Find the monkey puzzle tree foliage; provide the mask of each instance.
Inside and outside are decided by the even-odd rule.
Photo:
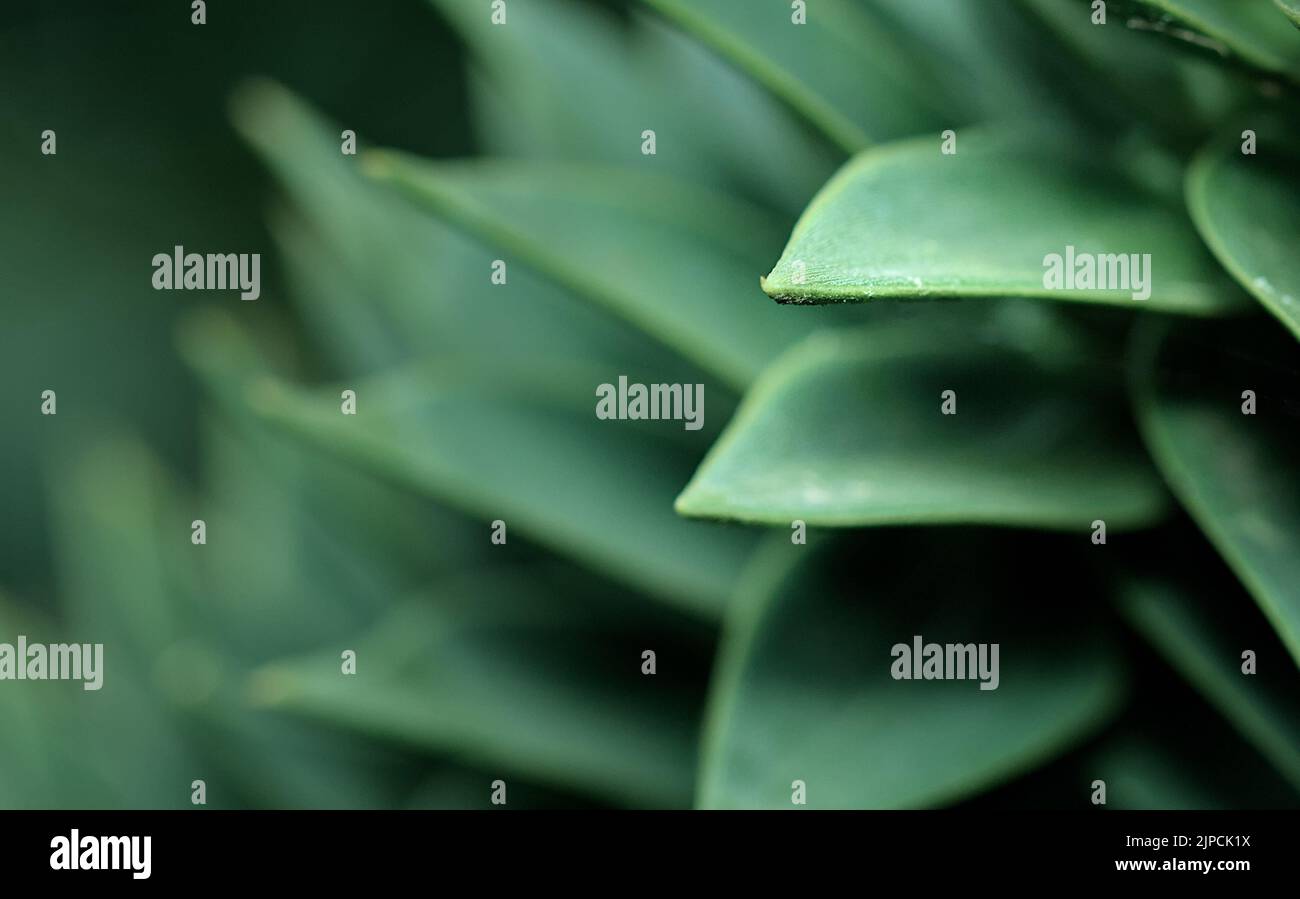
[[[1300,182],[1293,120],[1300,82],[1300,33],[1284,0],[794,0],[433,0],[428,28],[449,28],[465,49],[477,157],[452,161],[370,145],[342,108],[324,112],[273,80],[248,82],[231,99],[233,125],[276,181],[267,224],[294,303],[289,316],[255,319],[236,301],[187,315],[176,344],[205,391],[200,470],[191,482],[169,475],[142,442],[125,435],[68,448],[49,493],[52,515],[65,521],[61,623],[108,634],[122,660],[96,701],[0,692],[25,737],[5,743],[6,771],[39,770],[82,791],[0,776],[8,803],[188,804],[186,792],[138,783],[112,792],[73,759],[36,762],[44,747],[103,737],[109,754],[148,756],[157,778],[204,778],[211,802],[264,805],[846,807],[989,805],[1170,808],[1292,806],[1300,800],[1300,365]],[[598,413],[602,386],[699,387],[698,422]],[[926,647],[979,645],[980,683],[922,663]],[[58,621],[24,620],[33,640],[63,632]],[[208,542],[188,539],[201,517]]]

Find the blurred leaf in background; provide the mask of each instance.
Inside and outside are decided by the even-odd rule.
[[[0,683],[0,806],[187,807],[199,779],[213,807],[488,808],[501,781],[512,807],[791,807],[797,781],[809,807],[1092,807],[1090,783],[1106,780],[1113,808],[1296,806],[1297,474],[1288,457],[1298,415],[1289,145],[1281,145],[1300,43],[1281,2],[1241,10],[1224,0],[1117,3],[1113,25],[1093,26],[1079,0],[744,0],[389,0],[368,4],[210,6],[208,25],[191,25],[187,9],[12,5],[0,16],[0,246],[3,250],[0,410],[10,427],[1,458],[0,635],[105,644],[106,686]],[[151,258],[180,244],[196,252],[261,253],[263,297],[151,290]],[[1069,245],[1088,252],[1148,252],[1155,262],[1150,301],[1136,307],[1129,291],[1051,290],[1039,263]],[[924,640],[1001,646],[998,687],[892,678],[891,646]],[[704,424],[596,417],[597,387],[620,379],[701,388]],[[1235,153],[1242,120],[1261,123],[1258,156]],[[57,131],[58,155],[39,153],[42,130]],[[39,414],[45,389],[58,391],[58,415]]]

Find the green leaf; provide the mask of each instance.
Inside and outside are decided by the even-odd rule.
[[[1117,6],[1116,14],[1132,12],[1125,22],[1128,28],[1150,30],[1183,43],[1196,49],[1268,73],[1278,75],[1300,84],[1300,35],[1279,26],[1276,16],[1266,3],[1235,0],[1130,0]]]
[[[488,154],[514,158],[630,166],[645,163],[640,150],[643,130],[654,129],[657,139],[656,167],[706,183],[733,185],[796,210],[838,160],[763,90],[708,51],[651,18],[634,16],[631,28],[587,4],[537,0],[509,8],[507,26],[493,26],[490,0],[433,0],[474,52],[476,62],[470,81],[476,116]],[[753,153],[752,136],[761,133],[765,152]]]
[[[695,767],[696,716],[700,699],[687,678],[642,676],[640,656],[647,643],[662,647],[657,664],[703,675],[691,653],[701,647],[679,634],[650,627],[626,606],[611,606],[607,595],[588,584],[541,570],[498,568],[440,584],[430,595],[398,606],[377,630],[356,643],[356,674],[341,675],[339,652],[275,664],[259,671],[249,686],[258,704],[303,714],[375,737],[442,753],[464,755],[479,765],[504,768],[539,781],[635,804],[678,806],[689,804]]]
[[[1016,2],[972,3],[967,0],[865,0],[865,4],[883,21],[894,21],[915,42],[907,48],[913,65],[925,65],[942,80],[942,90],[953,95],[952,106],[963,114],[960,119],[943,123],[947,128],[978,121],[1007,121],[1059,115],[1063,99],[1060,94],[1062,61],[1052,54],[1039,23],[1026,16]],[[1071,95],[1071,112],[1078,112]]]
[[[434,163],[396,152],[374,151],[368,159],[367,171],[402,188],[416,201],[584,297],[607,308],[733,386],[744,387],[772,356],[816,325],[814,321],[771,308],[754,288],[753,273],[760,270],[764,248],[779,245],[779,229],[766,212],[670,178],[645,172],[502,162]]]
[[[1084,533],[1096,518],[1115,528],[1149,525],[1166,507],[1166,496],[1127,419],[1110,411],[1122,405],[1122,391],[1108,388],[1103,365],[1060,364],[1054,355],[1070,349],[1047,336],[1030,352],[997,343],[1015,321],[1005,314],[972,327],[968,314],[948,326],[924,320],[901,331],[838,332],[814,336],[781,358],[758,381],[677,502],[680,513],[788,526],[795,518],[813,525],[846,526],[959,522],[1057,528]],[[955,392],[956,414],[944,415],[941,409],[947,389]]]
[[[1038,553],[1044,546],[994,540],[988,532],[881,532],[831,548],[791,545],[785,536],[776,537],[758,557],[728,618],[707,716],[700,803],[706,807],[791,808],[792,781],[804,781],[808,807],[889,808],[941,805],[971,796],[1054,756],[1102,722],[1117,705],[1123,682],[1106,639],[1088,624],[1089,600],[1079,583],[1064,584],[1051,603],[1025,601],[1017,553]],[[982,691],[975,680],[894,680],[894,644],[911,644],[917,634],[927,643],[999,643],[999,687]]]
[[[1152,324],[1136,338],[1133,368],[1134,400],[1145,441],[1171,489],[1252,595],[1295,659],[1300,659],[1300,545],[1300,478],[1294,449],[1297,444],[1295,410],[1300,382],[1294,372],[1294,341],[1281,331],[1254,327],[1170,330]],[[1248,389],[1255,396],[1256,414],[1243,414]],[[1249,347],[1249,354],[1224,347]]]
[[[1300,790],[1300,702],[1295,694],[1300,675],[1285,649],[1265,627],[1252,627],[1252,609],[1243,614],[1223,601],[1228,597],[1197,595],[1160,581],[1135,581],[1124,588],[1121,608],[1132,623],[1197,690],[1296,787]],[[1248,649],[1256,653],[1258,672],[1248,675],[1242,672],[1242,651]]]
[[[358,174],[355,159],[339,153],[339,131],[284,88],[268,81],[244,86],[233,103],[233,118],[242,134],[278,176],[294,202],[295,213],[275,215],[271,228],[285,255],[301,308],[327,348],[340,352],[346,372],[371,372],[415,358],[474,347],[478,353],[509,357],[546,351],[559,356],[615,362],[631,360],[668,367],[680,363],[649,339],[519,266],[508,265],[506,285],[491,284],[492,263],[499,255],[413,207],[404,198]]]
[[[852,152],[878,141],[955,124],[935,107],[934,98],[942,86],[927,72],[902,33],[853,0],[822,0],[808,7],[806,25],[793,24],[791,4],[785,0],[759,0],[741,5],[727,0],[644,0],[650,5],[709,45],[789,105],[845,151]]]
[[[206,631],[220,637],[230,653],[258,662],[332,640],[369,622],[395,592],[438,571],[471,562],[483,544],[468,533],[470,524],[461,516],[440,509],[294,438],[251,413],[244,400],[250,385],[272,376],[271,358],[280,361],[287,354],[262,331],[243,330],[233,315],[208,310],[187,320],[180,333],[180,351],[220,406],[222,413],[205,418],[203,433],[205,439],[203,516],[215,538],[204,550],[205,565],[191,587],[205,596],[196,606]]]
[[[131,804],[175,809],[189,804],[186,789],[202,760],[176,712],[179,697],[205,690],[209,679],[199,652],[176,652],[186,630],[185,603],[178,601],[176,585],[182,550],[191,550],[190,563],[201,549],[190,544],[191,510],[148,449],[133,436],[97,436],[84,436],[52,458],[48,471],[56,522],[58,569],[66,619],[60,630],[59,642],[103,643],[102,681],[99,690],[86,691],[77,683],[59,685],[73,692],[74,714],[68,717],[62,739],[96,747],[96,764],[89,766],[99,786],[84,802],[112,807]],[[166,670],[163,662],[170,657],[179,661]]]
[[[1196,315],[1214,315],[1238,309],[1243,302],[1206,253],[1183,210],[1167,206],[1085,148],[1057,137],[1031,134],[962,133],[954,156],[941,154],[938,137],[897,144],[865,152],[847,164],[819,193],[798,223],[781,258],[762,286],[778,301],[804,303],[865,301],[883,297],[1036,297],[1104,303]],[[1064,258],[1069,246],[1078,254],[1151,254],[1147,274],[1150,299],[1136,300],[1132,289],[1075,289],[1047,284],[1045,259],[1052,253]]]
[[[655,16],[634,16],[645,64],[643,79],[662,85],[672,94],[671,108],[689,110],[682,128],[693,140],[689,151],[712,165],[712,183],[724,185],[745,196],[762,200],[794,216],[843,159],[839,151],[746,75],[734,69],[716,53]],[[762,135],[763,153],[754,153],[753,135]],[[716,113],[725,108],[725,117]]]
[[[561,369],[521,365],[521,374],[495,373],[470,365],[447,365],[421,372],[406,372],[357,385],[357,416],[340,415],[339,392],[311,395],[268,380],[251,393],[249,403],[264,417],[288,427],[313,444],[370,467],[391,480],[487,521],[505,520],[511,536],[518,534],[697,614],[716,617],[751,546],[753,536],[681,520],[672,513],[672,499],[696,458],[690,442],[706,432],[687,432],[680,421],[601,421],[595,417],[595,387],[616,375],[584,368]]]
[[[469,565],[488,542],[482,534],[471,539],[453,509],[485,521],[506,520],[510,530],[596,565],[655,595],[665,594],[707,615],[716,615],[751,539],[679,520],[671,511],[671,498],[732,408],[706,384],[701,430],[688,431],[677,421],[601,421],[595,417],[596,385],[618,379],[602,366],[523,358],[489,364],[455,357],[356,383],[358,416],[342,416],[338,391],[325,395],[288,387],[267,362],[285,355],[273,346],[261,347],[228,316],[214,313],[193,317],[182,332],[182,352],[239,425],[238,440],[216,440],[210,476],[217,497],[214,510],[235,533],[213,552],[230,563],[218,566],[215,605],[227,611],[224,624],[253,625],[240,646],[284,646],[279,616],[298,617],[303,601],[315,607],[314,629],[298,629],[298,637],[321,640],[351,625],[370,603],[356,599],[393,595],[396,579],[428,570],[414,558]],[[290,446],[256,428],[269,422],[288,427],[301,439]],[[452,509],[412,507],[411,486]],[[312,585],[317,595],[293,593],[293,583]],[[648,381],[624,360],[620,373]],[[359,473],[333,460],[332,454],[366,469]],[[286,548],[301,565],[286,567]],[[625,483],[629,463],[639,476]],[[375,483],[371,471],[394,483]]]
[[[657,126],[660,114],[668,112],[675,124],[681,117],[651,80],[638,77],[639,60],[628,59],[636,52],[619,22],[589,6],[557,0],[533,0],[508,7],[506,25],[493,24],[492,0],[433,0],[432,5],[442,13],[471,49],[482,75],[475,82],[480,94],[487,89],[492,115],[484,124],[491,149],[555,160],[580,160],[632,164],[640,157],[641,130]],[[668,140],[665,163],[679,171],[698,169],[698,164],[681,144]],[[689,138],[683,131],[669,127],[668,134]]]
[[[1273,0],[1276,5],[1292,22],[1296,27],[1300,27],[1300,0]]]
[[[1186,192],[1189,211],[1206,244],[1233,277],[1300,338],[1300,167],[1290,140],[1261,131],[1257,133],[1257,155],[1243,155],[1239,138],[1213,142],[1198,155],[1187,173]]]
[[[1200,141],[1206,129],[1216,124],[1247,92],[1223,67],[1210,60],[1187,55],[1170,42],[1152,42],[1147,35],[1125,28],[1122,12],[1112,8],[1114,16],[1105,27],[1091,24],[1092,9],[1081,6],[1080,0],[1016,0],[1038,27],[1042,48],[1054,57],[1047,65],[1068,88],[1072,116],[1092,115],[1116,131],[1126,127],[1153,125],[1181,142]]]

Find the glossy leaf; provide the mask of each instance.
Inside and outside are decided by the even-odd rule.
[[[1300,160],[1293,144],[1285,137],[1262,131],[1256,134],[1255,155],[1242,154],[1243,139],[1216,142],[1202,150],[1187,173],[1186,191],[1189,210],[1206,244],[1235,279],[1300,338]]]
[[[1017,602],[1015,550],[983,533],[950,532],[873,532],[833,549],[791,545],[787,536],[776,537],[757,560],[727,621],[707,719],[700,802],[704,807],[791,808],[794,781],[803,781],[809,808],[889,808],[942,805],[976,793],[1054,756],[1102,722],[1116,707],[1123,681],[1106,639],[1088,626],[1088,604],[1078,584],[1066,585],[1052,603]],[[999,643],[999,685],[982,691],[976,679],[893,679],[894,644],[911,646],[917,634],[927,643]],[[932,563],[921,567],[896,556],[904,533],[911,550]]]
[[[1298,444],[1295,414],[1300,378],[1294,368],[1294,345],[1288,334],[1262,328],[1169,330],[1153,326],[1144,331],[1135,347],[1133,382],[1136,408],[1146,442],[1171,489],[1252,595],[1294,658],[1300,661],[1300,499],[1300,478],[1294,448]],[[1250,347],[1249,353],[1225,348]]]
[[[1058,528],[1084,533],[1097,518],[1114,528],[1146,525],[1158,518],[1166,504],[1165,494],[1128,421],[1113,414],[1123,394],[1106,388],[1106,375],[1082,364],[1054,366],[1051,354],[1062,349],[1046,340],[1030,354],[1006,344],[1009,318],[989,320],[972,333],[958,324],[936,330],[939,336],[871,330],[814,336],[781,358],[760,379],[676,503],[683,514],[788,526],[795,518],[813,525],[846,526],[960,522]],[[954,415],[942,410],[951,389]]]
[[[802,303],[857,302],[886,297],[1036,297],[1115,304],[1128,307],[1208,316],[1234,310],[1244,302],[1216,268],[1182,210],[1167,206],[1103,162],[1055,137],[1014,134],[976,133],[959,135],[956,155],[943,155],[938,137],[897,144],[865,152],[847,164],[814,199],[795,228],[782,257],[764,283],[765,292],[780,301]],[[1143,266],[1150,299],[1134,299],[1145,292],[1132,271],[1126,289],[1091,289],[1048,281],[1048,256],[1060,256],[1061,271],[1084,254],[1150,254],[1150,265]]]

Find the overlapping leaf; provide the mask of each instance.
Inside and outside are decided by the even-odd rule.
[[[652,6],[721,53],[796,110],[844,150],[853,152],[873,142],[955,124],[937,105],[941,82],[936,81],[900,30],[892,27],[877,14],[852,0],[824,0],[807,6],[805,24],[797,24],[793,6],[783,0],[761,0],[743,5],[720,0],[646,0]]]
[[[374,371],[414,357],[461,350],[467,343],[486,355],[542,354],[613,361],[638,360],[670,369],[676,362],[651,341],[508,260],[505,285],[492,284],[493,261],[500,256],[422,212],[356,173],[356,158],[341,154],[338,133],[286,90],[268,82],[246,86],[234,104],[234,122],[285,183],[298,213],[277,215],[272,224],[287,257],[300,305],[322,339],[349,371]]]
[[[1128,421],[1114,412],[1122,398],[1103,362],[1062,364],[1075,349],[1053,328],[1023,332],[1024,344],[1017,346],[1015,314],[980,321],[941,306],[932,315],[897,327],[813,336],[767,370],[676,503],[683,514],[787,525],[796,518],[813,525],[863,525],[958,522],[1033,526],[1083,531],[1099,518],[1113,528],[1149,524],[1165,507],[1164,493]],[[1034,312],[1031,308],[1007,309],[1010,313]]]
[[[765,305],[753,290],[753,272],[760,269],[762,247],[779,244],[777,225],[761,210],[649,172],[477,161],[463,164],[433,163],[398,153],[376,151],[368,160],[368,171],[408,192],[413,199],[585,297],[609,309],[676,350],[704,370],[735,386],[744,386],[773,355],[816,325],[807,317],[793,318]]]
[[[1279,26],[1276,14],[1266,3],[1242,2],[1235,0],[1125,0],[1115,4],[1117,13],[1127,14],[1126,25],[1131,29],[1149,30],[1179,41],[1200,51],[1235,61],[1262,72],[1280,76],[1300,84],[1300,35]]]
[[[780,536],[760,555],[728,620],[708,715],[700,797],[703,807],[791,808],[794,781],[803,781],[808,808],[889,808],[941,805],[980,792],[1053,756],[1096,726],[1115,709],[1123,678],[1103,635],[1089,628],[1086,600],[1073,597],[1077,584],[1048,604],[1026,597],[1010,547],[974,533],[907,531],[908,559],[918,552],[930,563],[920,567],[900,556],[899,533],[881,531],[835,549],[793,545]],[[893,644],[911,645],[918,634],[928,643],[999,643],[999,682],[995,690],[980,690],[976,680],[895,680],[891,674]]]
[[[1254,154],[1243,154],[1244,140],[1216,141],[1201,152],[1188,171],[1186,185],[1187,202],[1191,215],[1207,245],[1237,281],[1300,338],[1300,159],[1290,138],[1275,131],[1260,131]]]
[[[433,0],[463,37],[479,62],[471,81],[486,152],[510,157],[614,165],[644,164],[641,148],[645,129],[656,132],[656,167],[706,183],[725,183],[795,210],[835,164],[829,151],[802,129],[765,92],[710,53],[652,19],[638,17],[630,28],[588,5],[561,0],[535,0],[509,8],[505,24],[494,24],[490,0]],[[754,134],[763,135],[764,153],[754,153],[751,141]]]
[[[882,297],[1021,296],[1106,303],[1194,315],[1213,315],[1238,309],[1243,301],[1214,265],[1182,210],[1168,205],[1098,157],[1055,136],[1022,132],[959,134],[956,155],[943,155],[938,138],[906,142],[865,152],[846,165],[809,205],[763,288],[780,302],[860,302]],[[1092,256],[1097,274],[1090,283],[1064,278],[1083,271],[1084,256]],[[1144,264],[1131,265],[1131,254],[1147,255],[1148,299],[1138,276]],[[1060,282],[1048,279],[1051,256],[1060,257]]]
[[[1300,543],[1300,472],[1295,461],[1297,387],[1300,377],[1294,366],[1294,345],[1288,336],[1270,328],[1165,331],[1154,326],[1145,331],[1136,346],[1133,378],[1136,408],[1146,442],[1170,487],[1255,599],[1291,654],[1300,661]],[[1226,349],[1233,346],[1250,347],[1250,354]]]
[[[68,720],[68,733],[84,745],[97,744],[105,765],[121,767],[116,771],[94,770],[100,782],[88,796],[110,808],[124,803],[180,809],[189,803],[187,788],[196,765],[195,747],[188,741],[170,700],[202,686],[202,653],[190,653],[165,679],[158,662],[184,634],[184,611],[173,591],[178,551],[189,543],[190,523],[158,465],[143,446],[127,438],[99,438],[65,451],[50,468],[60,531],[77,534],[77,539],[59,541],[61,589],[67,599],[68,641],[103,645],[101,689],[87,694],[79,683],[62,685],[76,690],[76,716]],[[126,763],[137,756],[150,758],[147,768]]]
[[[648,592],[704,615],[717,615],[751,543],[748,536],[678,519],[671,510],[672,497],[688,473],[693,454],[681,444],[682,422],[601,421],[594,416],[595,386],[614,376],[610,373],[534,367],[519,379],[470,365],[407,373],[357,385],[357,416],[340,415],[339,392],[311,395],[269,382],[250,398],[261,415],[291,428],[315,445],[363,463],[401,484],[487,521],[504,520],[510,530]]]

